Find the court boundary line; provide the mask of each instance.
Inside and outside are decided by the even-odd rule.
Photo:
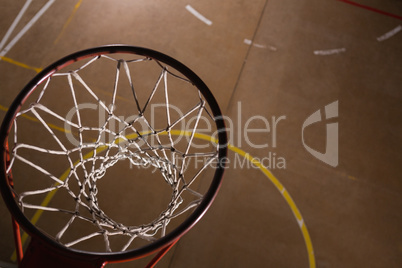
[[[391,13],[375,8],[366,5],[360,4],[356,2],[348,0],[336,0],[338,1],[346,3],[364,9],[380,14],[391,17],[401,20],[402,20],[402,16],[401,16]]]
[[[33,70],[37,73],[41,72],[43,69],[38,67],[34,67],[18,61],[12,59],[8,57],[2,56],[0,56],[0,60],[17,66],[21,67],[26,69]]]

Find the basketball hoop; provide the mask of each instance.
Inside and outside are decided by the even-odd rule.
[[[4,200],[13,217],[18,259],[22,267],[102,267],[107,263],[138,259],[159,251],[148,267],[152,267],[204,214],[214,200],[221,183],[227,150],[227,137],[222,115],[218,105],[209,89],[196,74],[175,59],[150,49],[123,45],[111,45],[89,49],[72,54],[52,64],[36,76],[19,94],[8,111],[1,127],[0,138],[2,143],[0,188]],[[31,241],[23,256],[19,225],[31,236]]]

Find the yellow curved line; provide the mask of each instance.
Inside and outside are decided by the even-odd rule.
[[[260,161],[241,149],[230,144],[228,144],[228,149],[248,160],[251,163],[259,168],[262,172],[274,185],[282,195],[292,211],[301,230],[302,235],[304,239],[308,255],[309,263],[309,268],[315,268],[316,266],[314,252],[312,242],[307,227],[299,210],[289,193],[281,183]],[[208,135],[198,133],[194,133],[194,137],[196,138],[213,142],[217,144],[218,140]],[[47,206],[56,192],[56,190],[47,194],[40,206]],[[181,135],[190,136],[192,135],[192,131],[170,130],[171,134],[176,136]],[[43,210],[37,210],[32,219],[31,220],[32,224],[36,224],[43,212]],[[66,179],[71,169],[68,169],[58,178],[63,181]],[[23,246],[24,245],[28,236],[25,232],[21,238]],[[97,149],[97,152],[103,151],[108,146],[102,146]],[[91,157],[93,153],[92,151],[84,156],[84,159]],[[11,257],[12,262],[16,260],[16,250]],[[129,139],[135,138],[137,134],[132,134],[126,137]],[[168,132],[162,132],[158,134],[166,135]],[[120,143],[121,140],[116,140],[115,143]],[[142,133],[143,135],[148,133]]]
[[[228,149],[234,152],[247,159],[251,163],[259,168],[270,181],[272,182],[282,195],[286,201],[295,217],[300,228],[306,245],[308,255],[309,263],[309,268],[315,268],[316,266],[314,252],[312,242],[306,225],[300,212],[295,203],[291,197],[289,193],[276,177],[257,159],[253,157],[247,153],[243,150],[228,143]],[[195,132],[194,137],[201,139],[208,140],[217,143],[217,140],[207,135],[196,133]],[[170,131],[176,135],[179,133],[187,135],[192,132],[184,131],[177,131],[177,133],[174,131]]]

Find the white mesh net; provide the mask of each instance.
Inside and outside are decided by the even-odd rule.
[[[206,101],[198,89],[186,78],[174,69],[148,57],[119,55],[123,58],[109,55],[101,55],[73,64],[67,71],[61,70],[51,75],[34,92],[28,105],[24,105],[15,118],[13,132],[10,136],[10,164],[6,173],[13,173],[16,199],[22,211],[35,224],[54,239],[67,247],[83,248],[89,251],[123,251],[143,245],[166,235],[169,224],[177,218],[183,217],[200,204],[210,179],[197,183],[201,177],[211,177],[217,158],[216,124]]]

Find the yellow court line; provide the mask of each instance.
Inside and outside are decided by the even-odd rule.
[[[310,268],[316,268],[315,257],[312,242],[306,225],[300,212],[295,203],[291,197],[289,193],[277,178],[256,158],[247,153],[243,150],[228,143],[228,149],[238,154],[246,159],[251,163],[259,168],[263,173],[274,185],[279,191],[282,195],[290,208],[296,219],[301,232],[304,239],[308,255],[309,265]],[[208,135],[198,133],[194,133],[194,137],[216,143],[219,141]],[[56,190],[47,194],[44,200],[40,206],[45,206],[49,203],[56,191]],[[173,135],[182,135],[191,136],[193,132],[189,131],[172,130],[171,133]],[[43,211],[37,210],[32,219],[32,223],[35,224],[40,217]],[[70,168],[64,172],[60,178],[63,182],[67,177],[70,171]],[[22,244],[24,244],[28,236],[25,232],[22,238]],[[16,258],[16,250],[11,257],[14,262]],[[86,158],[90,157],[92,153],[88,153],[85,157]],[[104,150],[104,148],[98,148],[99,151]],[[168,134],[163,132],[159,134]]]
[[[74,7],[73,11],[72,12],[67,20],[63,26],[62,30],[61,31],[57,37],[54,42],[54,44],[57,44],[59,41],[61,37],[64,33],[66,29],[71,22],[75,14],[80,6],[82,2],[82,0],[79,0]]]
[[[309,262],[309,268],[316,268],[315,257],[312,242],[307,228],[300,212],[295,203],[291,197],[289,193],[276,177],[257,159],[252,157],[252,156],[241,149],[230,144],[227,146],[230,150],[236,153],[245,158],[260,169],[268,179],[272,182],[282,195],[286,201],[295,217],[301,230],[306,246]]]
[[[18,61],[12,59],[4,56],[0,56],[0,60],[2,60],[6,62],[10,63],[23,68],[33,70],[38,73],[42,71],[42,68],[33,67]]]
[[[7,112],[8,110],[8,108],[1,105],[0,106],[0,110]]]
[[[61,127],[59,127],[53,124],[48,123],[47,125],[51,128],[65,133],[71,133],[71,131],[69,131]],[[34,122],[41,122],[36,118],[31,116],[25,115],[27,114],[22,114],[21,116]],[[8,108],[1,105],[0,106],[0,110],[8,112]]]
[[[41,206],[46,206],[49,204],[56,192],[57,191],[52,191],[47,194],[41,204]],[[30,220],[33,225],[35,225],[41,216],[43,212],[43,210],[37,210],[34,215]],[[29,236],[28,235],[25,231],[22,235],[21,239],[21,243],[23,247],[24,246]],[[11,261],[15,262],[17,258],[16,250],[15,249],[10,258]],[[60,177],[63,177],[64,173],[63,175]]]

